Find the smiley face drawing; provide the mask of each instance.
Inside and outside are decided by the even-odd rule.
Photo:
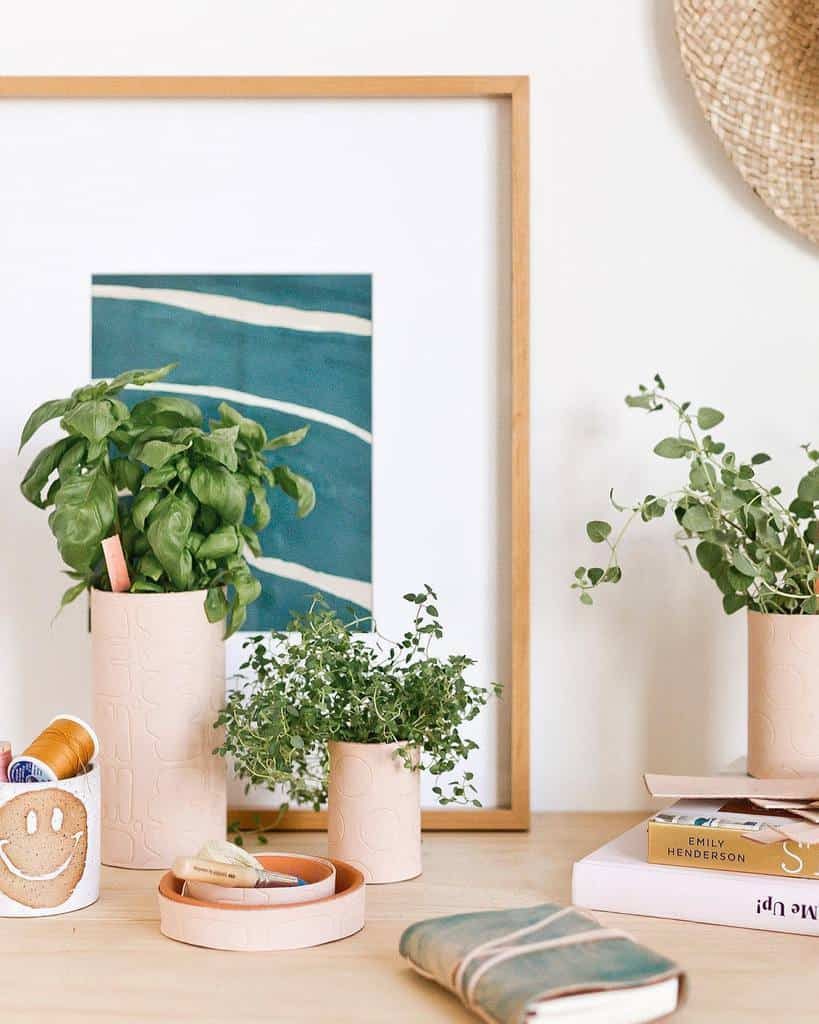
[[[86,810],[81,801],[66,791],[49,788],[19,794],[0,808],[0,891],[16,902],[35,909],[57,907],[69,898],[84,872],[88,843]]]

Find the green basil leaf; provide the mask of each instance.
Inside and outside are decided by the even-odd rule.
[[[207,592],[204,604],[205,611],[208,621],[212,623],[222,620],[227,616],[229,608],[228,602],[222,586],[211,586]]]
[[[232,426],[240,426],[245,417],[226,402],[222,402],[218,405],[217,410],[221,418],[223,425]]]
[[[179,365],[175,362],[156,369],[137,369],[124,372],[113,379],[105,385],[105,393],[110,395],[119,391],[128,384],[143,386],[163,379]]]
[[[89,581],[84,580],[69,588],[63,593],[60,604],[60,610],[72,602],[89,587]]]
[[[73,434],[82,436],[92,442],[101,442],[118,426],[120,421],[108,399],[98,399],[77,404],[63,416],[62,425],[67,431]]]
[[[72,437],[71,440],[73,442],[66,450],[59,462],[58,467],[58,471],[61,477],[67,476],[74,472],[82,465],[85,458],[88,445],[87,441],[83,440],[77,440]]]
[[[245,491],[235,477],[222,465],[203,463],[195,468],[190,477],[189,487],[198,500],[204,505],[214,510],[226,523],[239,525],[244,518],[246,499]],[[207,529],[202,530],[206,533],[212,532]]]
[[[164,570],[161,564],[155,556],[148,550],[140,559],[138,565],[138,570],[140,574],[156,582],[162,575]]]
[[[177,468],[175,463],[167,463],[157,468],[147,471],[142,479],[142,489],[161,487],[173,480],[177,477]]]
[[[33,460],[20,485],[22,494],[33,504],[41,508],[45,507],[41,493],[47,482],[65,454],[76,442],[74,437],[65,437],[43,449]]]
[[[295,473],[286,466],[281,465],[274,468],[274,472],[277,483],[286,494],[297,501],[297,517],[302,518],[311,512],[315,505],[315,491],[309,480]]]
[[[115,486],[120,490],[129,490],[133,495],[139,491],[143,474],[139,465],[127,458],[116,458],[111,461],[111,470]]]
[[[261,593],[261,582],[248,571],[246,573],[236,575],[233,580],[233,583],[240,605],[248,605],[257,599]]]
[[[131,506],[131,517],[135,526],[139,531],[144,532],[147,519],[162,497],[162,493],[159,489],[143,487],[136,496]]]
[[[65,480],[56,496],[54,510],[49,518],[49,524],[56,539],[61,556],[66,564],[79,571],[89,570],[99,558],[101,541],[111,533],[115,520],[117,508],[117,498],[115,489],[106,475],[98,470],[94,470],[84,475],[74,475]]]
[[[187,504],[175,495],[167,495],[155,507],[146,531],[148,542],[154,554],[174,585],[178,589],[183,590],[190,586],[192,578],[192,557],[186,543],[192,528],[193,516]]]
[[[241,545],[241,540],[239,532],[235,526],[223,526],[205,538],[200,545],[196,553],[200,560],[205,558],[220,559],[239,552]]]
[[[240,629],[246,618],[246,608],[242,605],[234,598],[230,618],[229,626],[225,634],[225,638],[227,639]]]
[[[253,500],[253,506],[254,526],[255,530],[260,532],[266,528],[271,519],[271,512],[264,485],[255,480],[251,480],[250,484]]]
[[[18,449],[18,453],[32,436],[44,423],[56,418],[62,417],[76,402],[72,399],[47,400],[33,411],[24,425]]]
[[[152,468],[158,468],[163,466],[176,455],[190,447],[190,443],[176,444],[161,440],[150,440],[137,443],[132,450],[131,454],[134,459],[147,465]]]
[[[255,531],[243,523],[240,527],[241,534],[254,556],[261,557],[263,553],[261,543]]]
[[[130,590],[131,593],[165,593],[166,589],[160,584],[141,576],[135,579],[132,584]]]
[[[235,426],[239,428],[239,437],[251,450],[258,451],[263,449],[267,440],[266,433],[262,425],[255,420],[245,417],[235,409],[223,401],[217,408],[221,418],[221,426]]]
[[[138,426],[159,426],[175,428],[188,426],[193,427],[200,427],[203,419],[202,412],[196,404],[184,398],[172,395],[163,395],[144,400],[134,405],[131,411],[131,421]]]
[[[239,427],[232,426],[224,428],[217,428],[209,434],[203,434],[193,439],[193,447],[196,452],[225,466],[228,470],[235,472],[239,466],[235,448],[239,433]]]
[[[268,440],[264,445],[264,450],[269,451],[275,450],[284,447],[290,447],[299,444],[306,436],[311,428],[308,424],[302,427]]]
[[[267,441],[267,436],[263,426],[255,420],[245,417],[239,427],[239,437],[248,447],[257,452],[263,450]]]

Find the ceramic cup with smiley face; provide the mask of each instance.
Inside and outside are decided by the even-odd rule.
[[[100,866],[100,774],[96,765],[91,765],[87,773],[68,779],[43,783],[0,783],[0,916],[39,916],[69,912],[89,905],[98,899]]]

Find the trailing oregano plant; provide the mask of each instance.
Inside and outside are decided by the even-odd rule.
[[[230,758],[246,786],[283,787],[289,801],[319,809],[327,798],[328,742],[401,743],[396,753],[408,770],[429,770],[435,777],[453,773],[478,745],[461,733],[463,724],[475,718],[493,695],[499,696],[503,687],[496,683],[487,688],[467,683],[465,673],[475,662],[464,654],[439,658],[430,651],[431,643],[444,637],[434,593],[427,585],[421,592],[403,595],[412,608],[412,623],[399,641],[391,641],[375,633],[354,633],[371,619],[344,622],[317,596],[307,613],[294,616],[287,631],[249,638],[244,645],[248,655],[239,672],[247,674],[229,696],[215,725],[224,727],[224,742],[217,752]],[[440,803],[479,805],[472,772],[463,770],[452,783],[432,787]]]
[[[685,466],[685,480],[679,488],[663,495],[650,494],[632,506],[619,505],[610,491],[610,503],[624,518],[616,531],[607,520],[593,520],[585,526],[589,540],[608,549],[605,564],[595,567],[578,566],[572,586],[579,591],[581,603],[593,604],[592,591],[605,584],[616,583],[623,577],[618,553],[624,536],[633,521],[661,519],[669,508],[679,528],[675,536],[691,559],[690,546],[694,545],[694,557],[719,588],[725,612],[731,614],[744,607],[763,613],[812,614],[817,612],[816,580],[819,561],[819,529],[815,512],[819,494],[819,451],[808,444],[802,446],[812,466],[799,482],[795,498],[788,502],[778,485],[768,486],[757,477],[758,468],[772,460],[764,451],[744,460],[710,433],[725,419],[723,413],[706,405],[694,410],[689,401],[677,402],[671,397],[660,375],[656,375],[651,386],[640,386],[637,394],[625,397],[626,405],[652,414],[668,409],[676,419],[676,433],[659,441],[652,451],[662,458],[678,460]]]
[[[128,385],[142,386],[164,379],[176,363],[156,369],[126,371],[115,378],[78,388],[67,398],[45,402],[32,413],[22,431],[20,450],[45,422],[58,418],[66,436],[43,449],[35,458],[21,483],[22,494],[37,507],[51,510],[48,522],[73,583],[63,596],[61,606],[68,604],[88,587],[111,590],[100,543],[112,534],[120,535],[134,594],[207,589],[204,608],[210,622],[225,620],[227,636],[239,629],[245,620],[247,606],[258,597],[262,586],[252,574],[243,553],[246,545],[256,556],[262,553],[258,534],[270,523],[269,489],[278,486],[297,503],[297,515],[306,516],[316,503],[312,484],[283,464],[267,465],[266,453],[301,442],[308,426],[269,440],[262,425],[222,402],[217,419],[204,428],[201,408],[187,399],[169,395],[150,398],[129,407],[116,396]]]

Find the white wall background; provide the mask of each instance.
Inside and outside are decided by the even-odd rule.
[[[532,795],[534,808],[621,808],[646,804],[638,776],[645,768],[694,772],[737,756],[744,743],[744,622],[722,617],[717,594],[672,546],[670,522],[656,522],[636,531],[624,554],[625,579],[591,609],[582,609],[567,586],[574,566],[592,557],[582,529],[586,519],[605,515],[609,485],[625,499],[672,487],[679,467],[652,457],[649,449],[664,432],[661,420],[624,409],[621,396],[659,368],[679,396],[725,409],[725,434],[740,451],[766,450],[776,458],[765,476],[790,486],[800,473],[799,444],[817,436],[819,269],[816,250],[778,223],[745,187],[705,124],[679,66],[670,0],[506,0],[421,0],[396,6],[379,0],[242,2],[144,0],[136,9],[80,0],[73,3],[2,4],[0,74],[322,74],[529,73],[532,78],[532,263],[533,533]],[[18,680],[34,686],[25,650],[55,678],[81,642],[69,618],[51,630],[19,614],[21,590],[53,582],[33,577],[24,543],[8,539],[0,599],[0,675],[6,695]],[[27,354],[0,332],[6,391],[14,390],[25,409],[43,397]],[[7,446],[0,453],[1,509],[14,500],[21,465]],[[4,510],[0,531],[11,526]]]

